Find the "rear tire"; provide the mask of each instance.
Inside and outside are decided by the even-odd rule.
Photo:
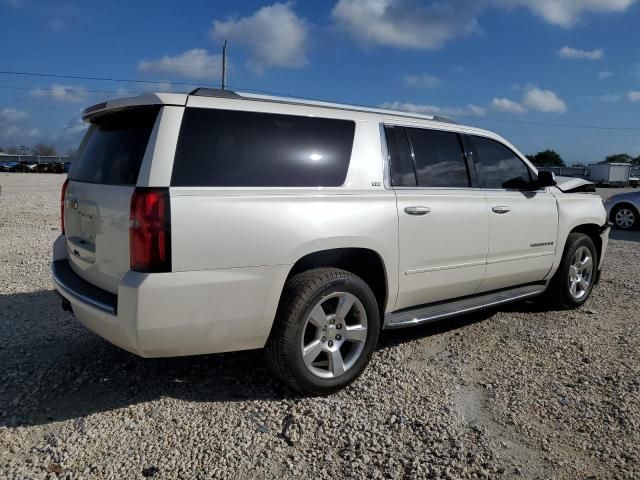
[[[632,205],[626,204],[616,205],[612,210],[611,215],[611,221],[615,224],[617,228],[624,230],[630,230],[635,228],[638,226],[639,218],[639,212]]]
[[[598,260],[596,247],[590,236],[580,233],[572,233],[568,236],[561,264],[546,290],[546,299],[555,306],[564,309],[572,309],[581,306],[588,300],[594,285],[597,274]]]
[[[292,389],[302,394],[325,395],[341,389],[353,382],[364,370],[369,362],[377,343],[380,327],[380,315],[377,301],[369,286],[359,277],[349,272],[333,268],[320,268],[307,271],[294,276],[286,283],[273,327],[265,348],[267,363],[276,377]]]

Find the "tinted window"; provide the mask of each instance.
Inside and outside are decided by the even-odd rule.
[[[474,157],[478,173],[482,187],[487,188],[512,188],[516,189],[521,187],[528,183],[531,179],[529,170],[522,160],[510,149],[498,142],[484,137],[470,136],[469,140],[474,152]]]
[[[172,186],[293,186],[302,187],[342,185],[346,177],[352,148],[355,125],[352,121],[237,111],[230,111],[192,108],[185,111],[175,158],[172,176]]]
[[[424,187],[469,187],[469,178],[465,160],[457,133],[409,128],[407,130],[414,153],[418,186]]]
[[[160,107],[145,107],[129,109],[101,116],[95,119],[86,134],[72,163],[69,175],[70,179],[78,181],[114,185],[135,185],[147,145]]]
[[[401,127],[385,127],[385,135],[389,155],[391,175],[391,182],[392,186],[416,186],[416,180],[414,167],[408,142],[406,135],[405,129]]]

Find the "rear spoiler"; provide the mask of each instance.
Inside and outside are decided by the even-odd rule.
[[[185,106],[187,101],[188,95],[184,94],[166,93],[159,93],[155,94],[145,94],[133,97],[122,98],[99,103],[85,109],[82,113],[82,120],[89,121],[93,118],[114,111],[137,106],[166,105]]]

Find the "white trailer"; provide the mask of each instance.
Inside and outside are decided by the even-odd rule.
[[[627,163],[606,163],[604,164],[594,164],[590,166],[589,180],[597,185],[606,186],[617,186],[624,187],[629,185],[630,174],[631,170],[631,164]]]

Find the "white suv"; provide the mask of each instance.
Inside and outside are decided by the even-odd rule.
[[[551,174],[539,172],[512,145],[493,133],[424,115],[204,89],[188,94],[150,94],[93,105],[83,113],[90,125],[61,193],[62,234],[53,245],[53,279],[64,305],[86,326],[112,343],[143,357],[161,357],[264,348],[269,365],[280,379],[297,391],[314,394],[330,393],[348,384],[360,375],[372,356],[380,330],[412,326],[545,293],[559,307],[571,308],[584,304],[598,278],[608,239],[608,226],[601,198],[577,188],[561,190]]]

